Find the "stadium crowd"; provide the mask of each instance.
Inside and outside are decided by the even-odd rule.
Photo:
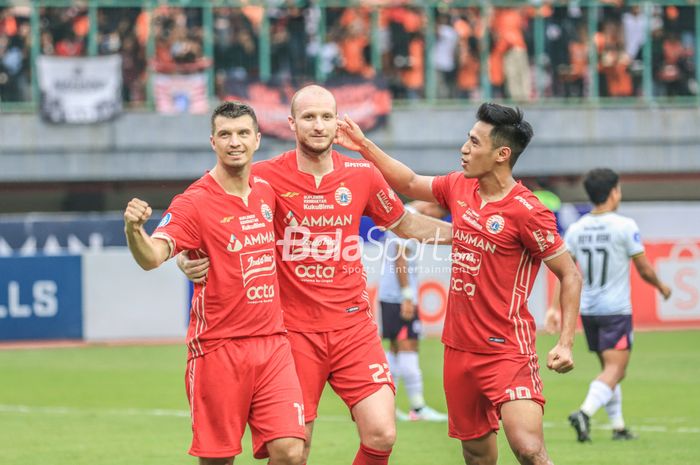
[[[434,67],[438,98],[479,98],[482,77],[487,75],[495,96],[524,102],[532,98],[534,88],[542,89],[543,97],[578,98],[590,95],[589,47],[592,43],[597,49],[598,92],[601,97],[632,97],[642,95],[643,56],[646,40],[651,40],[651,61],[654,96],[686,96],[698,93],[695,78],[695,9],[693,5],[653,6],[649,21],[638,5],[626,5],[620,0],[606,0],[598,10],[597,30],[592,40],[588,37],[588,9],[572,2],[565,6],[551,5],[491,8],[442,6],[435,10],[435,34],[430,42],[426,36],[427,15],[424,7],[390,6],[379,9],[378,30],[382,75],[388,82],[394,97],[412,99],[425,97],[426,67]],[[147,71],[183,74],[214,68],[217,95],[225,96],[227,82],[259,78],[261,68],[259,46],[265,15],[269,21],[270,78],[275,82],[290,82],[296,87],[316,77],[317,66],[325,77],[346,76],[372,77],[377,73],[371,59],[372,16],[370,7],[326,7],[323,12],[315,2],[284,0],[274,7],[246,6],[241,8],[225,7],[213,9],[213,57],[205,57],[203,9],[160,5],[151,12],[140,8],[98,8],[97,13],[97,54],[122,54],[123,62],[124,101],[138,106],[146,100]],[[30,7],[4,7],[0,9],[0,101],[30,101],[31,44]],[[89,18],[86,6],[40,7],[40,54],[81,57],[88,54]],[[535,57],[535,18],[539,14],[544,20],[544,55]],[[150,64],[146,55],[152,25],[155,47]],[[427,63],[425,49],[429,41],[433,48]],[[488,63],[488,72],[482,72],[482,54]],[[545,72],[535,73],[535,64]],[[484,41],[486,27],[490,40]]]

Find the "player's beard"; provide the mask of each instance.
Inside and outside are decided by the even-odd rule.
[[[307,142],[303,140],[299,141],[299,144],[304,152],[310,155],[314,155],[319,156],[323,155],[328,152],[331,147],[333,142],[333,138],[330,138],[327,144],[319,145],[312,145]]]
[[[252,156],[246,152],[246,155],[234,160],[228,158],[228,157],[225,153],[220,159],[220,163],[225,171],[230,175],[238,176],[239,175],[244,174],[246,170],[250,167],[252,160]]]

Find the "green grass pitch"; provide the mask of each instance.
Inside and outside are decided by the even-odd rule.
[[[195,464],[196,460],[185,453],[190,441],[190,428],[184,388],[185,350],[184,346],[90,347],[0,351],[0,465],[13,465],[37,463],[55,465],[116,464],[163,465]],[[641,464],[694,465],[700,463],[700,332],[637,333],[630,367],[623,391],[626,421],[641,438],[631,442],[612,442],[603,409],[594,418],[592,444],[578,444],[565,416],[580,405],[590,381],[597,371],[597,359],[586,351],[582,335],[578,334],[575,352],[576,369],[565,376],[542,370],[546,395],[545,434],[548,449],[554,463],[561,465],[637,465]],[[346,408],[328,387],[321,402],[310,461],[311,465],[350,465],[359,442]],[[398,439],[390,463],[394,465],[462,464],[459,441],[448,438],[446,423],[398,423]],[[441,411],[445,409],[441,386],[442,348],[436,339],[422,341],[421,359],[428,403]],[[516,465],[503,435],[499,435],[500,465]],[[247,434],[243,443],[244,451],[236,460],[237,464],[266,463],[252,459],[250,440]],[[541,362],[554,341],[551,336],[540,336],[538,342]],[[406,408],[405,396],[401,387],[397,400],[399,407]]]

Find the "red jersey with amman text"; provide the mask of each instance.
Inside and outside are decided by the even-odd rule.
[[[479,192],[479,182],[475,179],[466,179],[461,172],[455,172],[434,178],[432,185],[433,194],[440,203],[451,211],[453,222],[452,268],[447,309],[442,339],[443,343],[458,350],[483,353],[510,353],[535,354],[535,322],[526,305],[542,260],[554,257],[565,251],[562,240],[558,234],[554,215],[526,188],[519,182],[503,200],[483,204]]]
[[[187,336],[189,358],[198,357],[221,346],[230,338],[271,335],[285,332],[280,304],[275,260],[273,220],[276,202],[274,193],[266,181],[251,175],[251,191],[246,205],[240,197],[227,194],[208,172],[183,193],[175,197],[152,237],[169,241],[172,257],[183,250],[190,250],[191,258],[210,257],[212,265],[204,283],[195,284]]]
[[[321,177],[299,171],[296,159],[296,151],[292,150],[276,157],[253,165],[253,173],[269,181],[277,195],[278,209],[274,221],[278,244],[279,277],[285,325],[290,330],[302,332],[325,332],[346,328],[369,316],[369,299],[366,289],[366,275],[361,262],[362,251],[360,245],[359,228],[362,215],[370,216],[378,226],[391,227],[401,219],[404,213],[403,205],[375,167],[368,162],[350,158],[332,151],[333,171]]]

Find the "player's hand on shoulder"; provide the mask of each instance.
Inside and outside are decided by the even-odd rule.
[[[665,300],[669,299],[671,295],[671,288],[662,282],[659,290]]]
[[[190,259],[186,250],[177,255],[176,262],[179,268],[187,277],[191,281],[195,283],[200,283],[206,280],[210,263],[209,258],[205,257],[200,259]]]
[[[128,204],[125,210],[124,215],[125,224],[127,228],[140,227],[149,219],[152,213],[152,210],[148,203],[138,198],[133,198]]]
[[[570,371],[574,368],[574,362],[571,348],[557,344],[549,353],[547,359],[547,368],[558,373],[566,373]]]
[[[337,127],[336,136],[334,140],[334,143],[342,146],[349,150],[358,151],[362,148],[362,143],[365,137],[364,134],[357,124],[346,114],[345,117],[337,120]]]

